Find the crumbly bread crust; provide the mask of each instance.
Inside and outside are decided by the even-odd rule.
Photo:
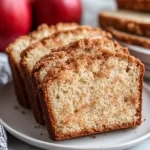
[[[29,101],[27,101],[28,97],[27,98],[27,93],[24,93],[27,91],[22,91],[22,86],[24,85],[24,81],[23,83],[18,80],[18,75],[20,79],[21,77],[19,76],[21,76],[19,72],[15,72],[18,71],[17,68],[13,68],[16,66],[12,64],[10,59],[8,56],[8,60],[11,68],[13,81],[14,88],[17,99],[19,104],[24,107],[27,108],[31,107],[30,106]]]
[[[51,69],[50,70],[45,81],[45,83],[39,86],[39,91],[41,94],[42,106],[46,123],[48,130],[50,135],[53,140],[60,140],[73,138],[97,133],[110,131],[125,128],[133,127],[137,126],[141,124],[141,121],[142,93],[143,76],[144,72],[144,65],[137,59],[129,55],[121,53],[116,53],[108,51],[103,50],[98,54],[92,54],[94,55],[84,54],[76,55],[76,57],[71,58],[66,61],[66,63],[61,63]],[[116,57],[120,60],[121,59],[125,60],[131,63],[135,63],[139,68],[140,72],[139,83],[138,91],[140,92],[139,95],[139,104],[136,115],[138,116],[138,119],[131,122],[125,123],[118,125],[119,124],[114,124],[114,126],[110,127],[108,127],[104,125],[104,128],[94,129],[90,129],[86,128],[82,131],[75,131],[68,133],[63,134],[65,133],[58,132],[56,124],[56,117],[58,117],[54,115],[54,106],[52,106],[51,99],[50,95],[48,94],[50,89],[49,89],[55,82],[59,82],[60,85],[62,81],[63,82],[69,82],[69,80],[72,84],[73,78],[69,79],[70,74],[65,74],[66,69],[67,70],[73,70],[73,72],[78,72],[80,69],[80,63],[81,65],[83,60],[84,64],[84,65],[88,65],[91,66],[92,62],[95,62],[93,60],[97,59],[101,59],[100,60],[109,58],[110,57]],[[78,49],[78,43],[75,48],[73,49]],[[86,45],[82,48],[85,49]],[[89,68],[91,67],[86,67]]]
[[[56,53],[55,55],[55,52],[59,52],[64,51],[72,55],[72,54],[77,53],[82,53],[85,51],[76,49],[73,48],[78,44],[78,48],[81,48],[85,46],[86,43],[86,49],[85,53],[97,53],[98,52],[102,49],[104,49],[108,51],[112,51],[117,52],[129,54],[129,52],[127,48],[123,47],[115,41],[113,42],[112,40],[106,39],[83,39],[76,42],[73,42],[69,44],[69,48],[68,49],[68,45],[61,47],[60,47],[56,49],[52,49],[52,53],[49,54],[44,56],[37,62],[32,71],[32,77],[37,87],[43,80],[43,75],[41,78],[41,72],[46,69],[47,71],[49,70],[49,66],[51,66],[51,63],[56,60],[58,59],[62,59],[64,56],[64,54],[62,53]],[[92,52],[90,50],[90,48],[93,48]]]
[[[150,39],[145,37],[138,36],[131,34],[120,31],[115,29],[111,27],[107,27],[109,28],[104,28],[108,31],[111,32],[114,37],[119,40],[122,41],[126,42],[130,44],[141,46],[146,48],[150,48]]]
[[[36,31],[34,31],[28,35],[22,36],[17,39],[6,48],[6,53],[7,53],[9,58],[9,62],[11,67],[14,84],[14,86],[16,93],[18,102],[24,107],[29,108],[30,106],[29,100],[27,94],[27,92],[25,88],[25,83],[22,75],[21,72],[19,65],[20,59],[20,53],[30,45],[42,39],[43,38],[48,36],[57,31],[61,30],[77,28],[79,26],[75,23],[58,23],[57,25],[53,26],[49,26],[45,24],[39,26]]]
[[[148,0],[116,0],[118,8],[121,9],[133,10],[137,11],[146,12],[150,12],[150,1]]]
[[[40,104],[36,97],[34,85],[33,86],[32,81],[31,74],[33,67],[40,58],[45,55],[51,52],[51,48],[56,48],[63,45],[67,44],[71,41],[77,40],[79,38],[84,38],[84,36],[92,37],[107,38],[111,38],[111,35],[108,33],[99,29],[92,29],[89,27],[82,27],[82,26],[76,29],[77,30],[64,31],[56,33],[50,37],[44,39],[40,42],[36,43],[32,45],[21,53],[21,56],[22,58],[20,62],[20,66],[25,79],[27,79],[26,82],[26,89],[29,89],[30,87],[30,92],[28,92],[28,96],[30,99],[31,105],[35,116],[38,123],[43,124],[44,124],[44,122]]]
[[[137,11],[137,16],[140,15],[141,15],[141,21],[138,21],[138,18],[137,20],[135,16],[134,18],[135,12],[130,11],[118,10],[118,14],[121,13],[125,14],[124,15],[124,17],[122,17],[123,15],[119,17],[111,15],[114,13],[112,12],[101,12],[99,15],[99,23],[102,28],[104,28],[108,26],[112,27],[116,29],[130,33],[131,33],[142,36],[146,36],[150,37],[150,22],[148,23],[147,23],[142,20],[144,15],[148,15],[149,14],[139,13]],[[131,13],[131,15],[132,17],[132,14],[134,14],[133,17],[133,20],[132,18],[128,18]],[[110,13],[109,15],[106,13]],[[126,14],[127,13],[129,14]]]

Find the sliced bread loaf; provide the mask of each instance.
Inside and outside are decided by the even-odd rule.
[[[57,48],[60,46],[66,45],[67,44],[73,41],[87,37],[88,38],[111,38],[111,35],[108,33],[99,29],[92,30],[91,28],[87,27],[79,27],[78,29],[70,31],[59,32],[55,34],[50,37],[45,39],[38,43],[34,44],[27,49],[22,52],[21,55],[22,58],[20,64],[24,77],[26,80],[26,89],[30,89],[30,92],[28,92],[30,100],[34,114],[35,118],[38,123],[42,124],[44,123],[43,116],[41,111],[41,107],[39,101],[37,101],[35,96],[36,94],[34,88],[32,84],[32,78],[31,76],[32,70],[34,66],[41,58],[42,57],[47,54],[50,53],[52,48]]]
[[[34,43],[44,38],[49,36],[55,32],[57,31],[64,30],[74,29],[78,27],[79,26],[75,23],[60,23],[55,26],[48,26],[45,24],[42,25],[38,27],[36,31],[34,31],[28,35],[26,36],[22,36],[17,39],[7,47],[6,52],[8,54],[9,62],[11,67],[13,79],[15,90],[17,97],[19,103],[24,107],[30,107],[29,98],[28,100],[27,92],[25,88],[25,83],[23,79],[19,65],[20,59],[20,53],[29,46]]]
[[[120,9],[124,9],[133,10],[144,12],[150,12],[150,0],[116,0],[118,8]]]
[[[60,140],[67,139],[84,136],[97,133],[132,127],[135,127],[141,124],[142,89],[144,68],[142,63],[137,59],[129,55],[122,53],[117,53],[101,49],[98,54],[83,54],[75,55],[69,58],[63,63],[59,63],[54,67],[51,68],[45,79],[44,83],[39,86],[39,90],[42,102],[42,106],[47,127],[50,135],[53,140]],[[77,46],[73,48],[77,51],[77,49],[81,50],[77,43]],[[86,43],[82,48],[83,51],[86,51]],[[91,53],[95,47],[95,46],[90,48]],[[70,50],[70,47],[67,48]]]
[[[126,33],[122,31],[120,31],[111,27],[106,27],[108,28],[104,28],[108,31],[111,32],[114,37],[119,40],[122,41],[126,42],[130,44],[141,46],[146,48],[150,48],[150,38],[141,36],[137,36],[133,34]]]
[[[104,28],[108,26],[112,27],[116,29],[131,33],[138,35],[145,36],[146,36],[150,37],[150,14],[148,13],[144,13],[129,11],[121,10],[117,10],[119,11],[111,11],[101,12],[99,16],[99,22],[102,28]]]
[[[74,43],[70,43],[69,45],[70,49],[68,49],[68,46],[61,47],[57,49],[53,49],[51,54],[44,56],[34,67],[33,72],[32,70],[33,79],[32,81],[34,86],[35,92],[37,89],[38,85],[42,83],[44,81],[49,70],[60,62],[65,62],[70,55],[73,57],[75,55],[81,53],[97,53],[102,49],[104,49],[110,51],[110,50],[115,52],[126,53],[128,54],[128,50],[127,49],[122,47],[116,42],[106,39],[84,39]],[[40,103],[40,95],[36,91],[33,98],[34,99],[36,103]],[[78,44],[78,48],[80,47],[82,48],[83,45],[86,44],[86,49],[82,50],[82,49],[73,49],[76,44]],[[91,47],[94,47],[91,52]],[[41,110],[39,107],[39,111]]]

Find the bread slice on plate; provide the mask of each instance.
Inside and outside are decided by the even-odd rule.
[[[75,23],[60,23],[55,26],[48,26],[45,24],[39,26],[36,31],[34,31],[28,35],[22,36],[17,39],[7,47],[6,51],[7,55],[8,53],[9,63],[11,67],[13,79],[15,91],[16,93],[18,102],[24,107],[30,108],[30,103],[27,94],[28,91],[30,90],[26,91],[25,86],[25,82],[21,73],[20,66],[19,68],[20,57],[20,53],[29,46],[34,43],[39,41],[44,38],[49,36],[55,32],[57,31],[64,30],[74,29],[78,27],[79,26]]]
[[[131,127],[135,127],[141,124],[142,95],[142,87],[143,81],[144,67],[142,63],[137,59],[129,55],[122,53],[118,53],[111,51],[100,49],[98,53],[94,54],[90,54],[86,53],[78,54],[71,56],[64,62],[57,63],[57,65],[51,68],[48,73],[45,79],[44,83],[39,86],[39,91],[41,98],[42,102],[42,106],[46,123],[50,137],[54,140],[61,140],[73,138],[104,132],[127,128]],[[70,49],[69,45],[68,47],[69,51],[74,48],[77,52],[77,49],[85,51],[87,50],[92,52],[95,48],[95,46],[89,49],[89,45],[85,44],[82,48],[77,43],[76,46]]]
[[[111,35],[108,33],[99,29],[92,29],[89,27],[80,27],[75,30],[69,31],[59,32],[45,39],[38,43],[34,44],[27,49],[22,52],[21,55],[22,58],[20,64],[24,78],[26,79],[26,89],[30,89],[29,96],[31,104],[36,121],[41,124],[44,124],[44,122],[40,104],[39,101],[36,100],[36,94],[34,89],[34,85],[32,84],[32,80],[31,76],[32,70],[35,64],[45,55],[49,53],[50,53],[52,48],[57,48],[60,46],[62,46],[68,44],[73,41],[87,37],[88,38],[111,38]]]
[[[135,12],[131,11],[123,10],[119,10],[115,11],[105,11],[100,13],[99,18],[99,22],[102,28],[106,28],[104,27],[109,26],[122,31],[128,32],[134,34],[143,36],[147,36],[150,37],[150,14],[148,13]]]
[[[112,33],[113,36],[117,39],[121,41],[123,41],[130,44],[136,45],[147,48],[150,48],[150,38],[141,36],[137,36],[133,34],[128,33],[121,31],[118,30],[111,27],[106,27],[108,28],[104,28],[111,33]]]
[[[92,50],[94,51],[90,51],[90,49],[85,49],[87,50],[85,51],[77,49],[78,50],[74,49],[73,50],[71,53],[67,46],[65,47],[59,47],[61,48],[55,49],[53,49],[53,51],[51,54],[47,55],[43,58],[35,65],[33,70],[32,72],[33,78],[32,83],[33,81],[34,90],[32,91],[36,91],[38,85],[42,83],[48,72],[51,67],[56,65],[59,62],[64,62],[67,58],[68,55],[72,55],[75,53],[95,53],[99,51],[99,49],[103,48],[104,49],[109,51],[109,50],[123,53],[127,53],[128,55],[128,51],[127,48],[124,48],[120,46],[117,42],[114,42],[110,40],[104,39],[83,39],[85,40],[80,40],[78,43],[78,44],[81,48],[83,44],[88,43],[86,44],[90,47],[95,46],[95,49]],[[34,95],[33,99],[35,102],[33,103],[40,103],[40,97],[38,94],[38,92],[34,92],[33,97]],[[71,48],[75,46],[76,46],[76,42],[74,45],[74,43],[69,45],[70,47]],[[55,50],[58,51],[62,52],[63,53],[55,52]],[[39,112],[41,110],[40,106],[39,108]],[[65,51],[67,52],[64,52]]]
[[[150,0],[116,0],[118,8],[121,9],[125,9],[138,11],[145,12],[150,12]]]

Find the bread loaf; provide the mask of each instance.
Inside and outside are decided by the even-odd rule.
[[[142,36],[146,36],[150,37],[150,14],[148,13],[144,13],[136,12],[125,10],[119,10],[115,11],[105,11],[100,13],[99,18],[99,22],[102,28],[111,27],[115,28],[115,29],[119,30],[133,34],[139,35]]]

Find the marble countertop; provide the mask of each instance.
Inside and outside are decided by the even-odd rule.
[[[106,10],[111,10],[116,8],[114,0],[82,0],[83,2],[83,8],[82,24],[91,25],[93,27],[97,27],[98,25],[98,15],[99,11]],[[7,132],[8,138],[8,149],[11,150],[40,150],[37,148],[32,146],[25,143],[14,137],[8,133]],[[150,138],[142,143],[132,148],[128,149],[129,150],[150,150]],[[150,81],[147,81],[146,79],[146,84],[147,82],[150,86]]]

